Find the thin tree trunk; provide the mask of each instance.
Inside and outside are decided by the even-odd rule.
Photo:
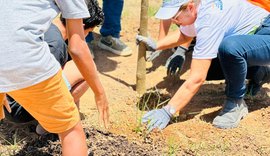
[[[146,78],[146,48],[144,44],[142,43],[139,44],[138,53],[137,67],[136,80],[136,90],[140,96],[141,95],[144,94],[146,90],[145,82]],[[140,21],[140,25],[139,34],[143,36],[147,36],[148,22],[148,7],[149,3],[148,0],[141,0],[141,10]]]

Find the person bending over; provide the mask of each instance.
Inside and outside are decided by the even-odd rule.
[[[66,86],[67,86],[71,93],[75,103],[79,110],[79,105],[80,97],[86,92],[89,87],[87,83],[76,66],[73,60],[68,60],[69,56],[67,49],[67,45],[65,41],[67,40],[67,30],[65,26],[66,24],[65,20],[61,15],[59,20],[59,18],[55,19],[44,36],[44,39],[48,44],[51,52],[60,64],[63,70],[62,76],[65,81]],[[35,120],[22,106],[11,97],[7,94],[7,100],[12,112],[9,113],[7,109],[5,109],[5,115],[7,119],[13,122],[18,123],[26,123]],[[94,23],[88,18],[83,19],[84,32],[85,36],[94,29],[94,27],[99,23]],[[46,130],[42,128],[43,127],[39,123],[35,131],[39,134],[46,134]]]
[[[0,50],[0,119],[4,118],[3,106],[10,108],[5,101],[5,94],[9,95],[21,104],[47,131],[59,134],[62,147],[62,154],[66,156],[69,155],[87,155],[86,139],[82,127],[78,110],[70,93],[62,77],[62,70],[60,65],[55,58],[50,52],[48,44],[44,40],[44,35],[50,26],[53,19],[61,12],[63,17],[67,19],[67,34],[69,43],[68,48],[73,60],[88,84],[94,92],[98,110],[105,125],[108,123],[108,102],[102,85],[98,77],[97,71],[84,38],[82,19],[90,16],[84,0],[68,1],[51,0],[41,1],[5,1],[5,5],[0,9],[0,19],[4,20],[1,24],[0,31],[1,35],[0,40],[0,45],[4,50]]]
[[[212,1],[202,0],[164,0],[162,6],[156,15],[157,18],[164,19],[169,19],[180,26],[180,30],[166,37],[155,44],[148,38],[138,35],[136,38],[137,42],[144,42],[148,50],[153,51],[171,48],[182,44],[196,37],[196,44],[194,48],[190,70],[190,76],[183,84],[165,107],[151,111],[145,114],[142,120],[144,122],[148,122],[148,127],[149,131],[155,128],[162,129],[166,127],[174,113],[183,109],[195,95],[206,79],[211,63],[216,58],[218,59],[225,78],[226,84],[225,92],[226,98],[223,107],[218,116],[213,119],[213,126],[220,128],[233,128],[238,126],[241,119],[248,114],[248,109],[244,99],[247,89],[250,88],[252,93],[256,94],[263,84],[269,82],[270,78],[270,57],[269,53],[270,49],[270,17],[269,12],[246,1],[238,0],[216,0]],[[252,67],[250,82],[247,87],[245,81],[247,77],[249,67]]]

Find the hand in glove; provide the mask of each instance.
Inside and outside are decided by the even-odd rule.
[[[159,50],[152,52],[153,51],[148,51],[148,53],[146,55],[146,61],[151,62],[152,61],[159,56],[162,51],[160,50]]]
[[[172,55],[167,59],[165,67],[166,65],[167,69],[167,75],[179,75],[182,69],[182,67],[184,63],[185,59],[185,53],[186,53],[188,49],[179,46],[176,51],[175,51],[173,55]]]
[[[136,44],[140,44],[138,43],[143,42],[145,44],[147,52],[148,51],[154,51],[152,52],[156,51],[156,47],[157,49],[155,41],[150,38],[139,35],[137,35],[136,38]]]
[[[160,109],[152,110],[145,114],[142,119],[142,123],[147,123],[147,128],[150,133],[154,128],[163,129],[167,126],[173,114],[174,113],[170,113],[170,106],[166,106]]]

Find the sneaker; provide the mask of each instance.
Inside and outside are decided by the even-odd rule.
[[[252,78],[248,84],[247,88],[247,92],[246,94],[248,95],[255,96],[260,90],[263,84],[266,83],[270,82],[270,66],[260,66],[253,79]]]
[[[111,36],[106,36],[108,37],[101,37],[101,38],[98,43],[98,46],[102,49],[108,50],[109,51],[117,55],[124,56],[128,56],[132,54],[132,50],[124,43],[119,39],[117,38],[115,38]]]
[[[40,135],[45,135],[50,133],[44,129],[39,123],[36,127],[36,133]]]
[[[89,41],[91,42],[87,42],[87,44],[89,48],[91,55],[93,59],[95,58],[94,53],[94,49],[93,51],[94,45],[94,41]]]
[[[246,105],[244,100],[243,99],[239,100],[231,99],[227,99],[224,104],[223,108],[217,117],[214,118],[213,122],[213,126],[223,129],[234,128],[238,126],[240,122],[241,119],[245,117],[248,113],[248,110],[247,105]]]

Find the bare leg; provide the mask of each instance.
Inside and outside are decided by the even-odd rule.
[[[87,149],[86,140],[83,129],[81,123],[80,121],[79,123],[75,125],[76,126],[67,131],[59,134],[60,140],[61,140],[62,150],[63,153],[61,154],[64,156],[87,156]]]
[[[86,92],[89,87],[87,83],[86,82],[78,69],[73,61],[68,61],[64,67],[63,71],[68,80],[72,87],[71,92],[72,95],[74,99],[74,101],[77,105],[79,109],[79,101],[81,96]]]
[[[80,72],[73,61],[71,60],[72,61],[68,61],[65,65],[63,69],[63,72],[67,78],[72,87],[76,85],[78,83],[84,80],[84,79]]]
[[[79,101],[81,96],[86,92],[89,87],[86,81],[82,81],[78,83],[74,86],[72,86],[71,93],[74,99],[74,101],[79,109]]]

